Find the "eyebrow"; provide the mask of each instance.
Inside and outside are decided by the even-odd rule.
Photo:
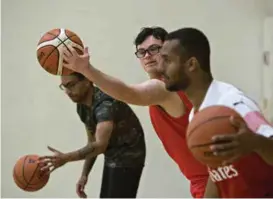
[[[158,47],[162,47],[162,45],[157,44],[153,44],[151,45],[147,48],[139,48],[136,50],[145,50],[150,48],[153,47],[157,46]]]

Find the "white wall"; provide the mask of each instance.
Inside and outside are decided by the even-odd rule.
[[[273,16],[273,4],[272,0],[265,0],[266,6],[266,14],[269,16]]]
[[[93,62],[99,68],[129,83],[139,83],[147,78],[134,56],[133,40],[141,27],[153,25],[163,26],[168,30],[172,30],[186,26],[193,26],[202,29],[208,36],[211,42],[212,50],[212,64],[215,77],[231,82],[244,89],[254,98],[260,101],[262,84],[261,75],[263,39],[263,22],[266,12],[265,2],[261,0],[209,0],[205,1],[189,0],[130,0],[108,1],[83,0],[79,1],[65,0],[23,0],[2,0],[2,7],[2,126],[2,197],[76,197],[75,184],[81,172],[81,163],[69,164],[53,173],[47,186],[42,190],[36,193],[29,193],[23,192],[16,187],[12,179],[12,169],[15,162],[20,156],[31,153],[44,154],[48,153],[46,146],[50,145],[64,151],[72,150],[85,145],[85,136],[84,129],[75,111],[75,106],[58,88],[59,78],[48,74],[39,66],[36,60],[36,44],[43,33],[55,27],[64,27],[76,32],[90,48]],[[190,197],[188,183],[180,173],[173,161],[167,156],[151,126],[146,107],[134,107],[145,128],[148,148],[147,165],[144,171],[138,197]],[[91,174],[87,190],[89,197],[97,197],[99,192],[101,174],[102,158],[100,158]]]
[[[264,61],[263,72],[262,81],[263,79],[262,88],[262,97],[263,95],[262,105],[263,111],[268,120],[273,124],[273,33],[273,14],[272,17],[267,17],[264,23],[264,24],[263,47],[265,53],[264,56]]]

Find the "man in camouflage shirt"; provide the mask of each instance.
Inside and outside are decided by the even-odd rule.
[[[87,197],[84,191],[84,188],[87,182],[88,176],[98,155],[104,153],[105,159],[100,198],[135,198],[136,196],[145,161],[146,151],[145,140],[142,127],[136,115],[128,105],[122,102],[115,100],[101,91],[83,76],[77,73],[71,75],[67,76],[62,76],[60,88],[65,91],[72,101],[77,102],[77,112],[81,120],[85,125],[88,137],[88,141],[86,146],[78,150],[68,153],[63,153],[49,146],[49,148],[55,155],[41,157],[40,161],[45,163],[44,169],[50,169],[50,172],[63,165],[68,162],[80,160],[85,160],[82,173],[77,185],[77,193],[79,197],[83,198]]]

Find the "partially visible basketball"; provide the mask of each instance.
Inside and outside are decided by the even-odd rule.
[[[81,40],[79,36],[73,32],[67,29],[59,28],[48,31],[44,34],[40,39],[37,46],[37,58],[39,63],[45,70],[51,74],[56,75],[68,75],[74,72],[64,67],[63,66],[63,49],[68,47],[66,46],[70,45],[73,46],[77,51],[79,54],[83,54],[84,48],[83,42]]]
[[[13,169],[13,177],[14,181],[18,187],[25,191],[32,192],[37,191],[43,188],[47,183],[49,179],[49,175],[39,169],[42,167],[37,163],[39,156],[37,155],[26,155],[18,159]]]
[[[227,134],[235,134],[238,130],[230,123],[230,117],[234,116],[239,119],[243,120],[239,114],[234,110],[228,107],[224,106],[220,106],[212,106],[205,108],[199,112],[195,114],[192,120],[189,124],[187,130],[187,142],[188,146],[192,153],[194,157],[202,163],[211,167],[211,168],[215,168],[222,165],[223,161],[229,157],[222,157],[214,155],[210,148],[211,144],[213,144],[212,137],[216,135]]]

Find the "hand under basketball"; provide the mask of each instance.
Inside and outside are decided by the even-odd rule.
[[[90,56],[88,51],[88,47],[85,47],[83,55],[78,54],[78,53],[72,46],[68,45],[68,49],[64,49],[63,54],[63,58],[65,62],[64,61],[63,66],[67,68],[76,72],[81,73],[83,74],[85,70],[89,67],[89,60]]]
[[[43,165],[44,165],[41,169],[42,171],[49,170],[48,173],[50,173],[54,171],[56,169],[62,166],[68,162],[67,158],[65,157],[64,153],[61,152],[49,146],[48,145],[48,149],[54,153],[54,155],[50,156],[43,156],[39,158],[39,163]]]
[[[219,144],[212,144],[211,149],[214,153],[214,155],[219,156],[230,156],[232,157],[228,159],[223,162],[223,166],[224,165],[230,164],[238,159],[244,155],[248,154],[252,152],[256,149],[257,144],[256,139],[256,134],[251,131],[244,122],[233,117],[231,117],[230,120],[231,124],[237,128],[238,130],[237,134],[217,135],[212,137],[212,141],[215,142],[219,142]]]

